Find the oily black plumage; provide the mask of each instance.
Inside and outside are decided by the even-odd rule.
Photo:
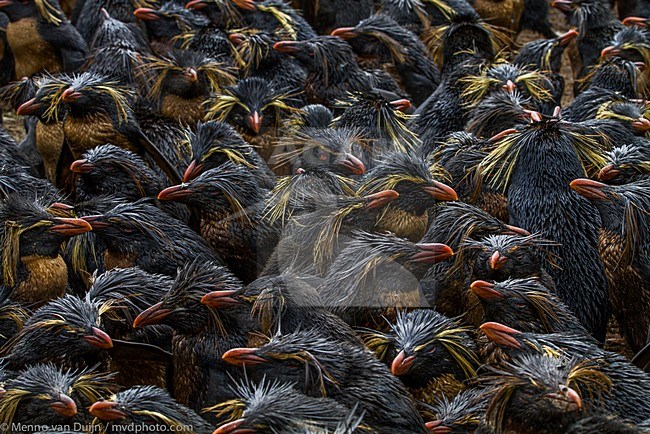
[[[446,54],[447,65],[443,64],[442,73],[442,81],[436,90],[415,112],[416,118],[413,129],[419,136],[423,143],[418,152],[422,155],[428,155],[435,151],[438,143],[451,133],[463,130],[467,122],[468,116],[470,110],[468,102],[462,98],[463,87],[460,82],[462,78],[470,74],[478,73],[479,69],[478,64],[484,60],[480,58],[467,59],[468,55],[460,55],[455,57],[462,57],[466,59],[465,63],[456,62],[454,53],[462,53],[465,49],[464,44],[456,47],[457,51]],[[459,31],[459,35],[452,34],[455,40],[465,40],[461,36],[463,32]],[[469,31],[480,29],[467,25]],[[489,38],[487,32],[478,36]]]
[[[316,279],[301,277],[289,269],[278,275],[261,277],[235,293],[220,290],[212,292],[203,297],[202,302],[213,308],[222,309],[229,309],[235,304],[239,303],[244,304],[246,313],[250,313],[248,320],[255,324],[252,328],[267,336],[277,333],[287,334],[303,330],[318,329],[320,334],[331,339],[346,341],[352,343],[359,343],[354,331],[338,317],[330,312],[314,284]]]
[[[183,182],[188,182],[204,172],[218,167],[227,161],[247,167],[263,189],[272,189],[275,184],[275,176],[257,152],[247,143],[241,137],[233,127],[226,123],[217,121],[208,121],[204,123],[199,122],[194,130],[186,130],[187,139],[192,151],[192,159],[183,176]]]
[[[297,111],[299,103],[293,96],[295,89],[281,88],[275,88],[266,80],[259,77],[250,77],[239,81],[236,85],[227,87],[223,94],[218,95],[209,101],[207,118],[229,123],[238,131],[247,142],[254,146],[260,155],[268,162],[274,151],[274,140],[282,121],[289,113]]]
[[[472,276],[474,280],[478,279],[496,281],[503,281],[507,279],[516,279],[532,277],[539,279],[541,285],[553,293],[555,285],[547,270],[554,266],[552,257],[545,251],[546,247],[555,245],[553,243],[535,236],[509,235],[500,234],[487,236],[477,241],[468,239],[462,246],[469,260],[474,259],[472,270]]]
[[[98,49],[109,46],[126,48],[142,54],[150,53],[147,36],[139,27],[128,24],[111,16],[108,11],[104,9],[99,15],[102,20],[89,43],[90,49]]]
[[[363,147],[364,137],[359,134],[358,130],[347,128],[322,128],[305,126],[297,128],[295,132],[288,134],[278,141],[277,146],[282,147],[284,152],[276,156],[275,160],[277,164],[289,166],[289,172],[295,175],[300,168],[307,173],[316,173],[329,172],[333,174],[350,177],[365,174],[366,167],[364,163],[356,157],[361,153],[358,148]]]
[[[167,188],[159,193],[158,199],[165,201],[178,201],[198,209],[201,214],[201,235],[224,260],[237,276],[247,283],[253,281],[264,267],[277,243],[280,234],[277,225],[271,225],[264,217],[263,213],[266,191],[261,188],[253,174],[245,167],[228,161],[216,168],[207,171],[185,183]]]
[[[29,315],[28,311],[11,299],[12,293],[11,289],[6,286],[0,286],[0,345],[3,345],[23,328],[24,322],[28,319]],[[0,381],[2,378],[2,373],[0,373]]]
[[[469,103],[476,104],[484,98],[497,92],[518,93],[523,97],[529,100],[529,104],[538,109],[544,104],[552,100],[554,91],[552,82],[544,75],[536,70],[529,70],[516,64],[505,62],[491,64],[488,68],[483,68],[479,75],[469,75],[459,80],[463,87],[462,95]]]
[[[264,0],[259,2],[235,1],[235,5],[239,8],[246,26],[251,28],[258,29],[273,34],[279,34],[283,39],[302,40],[306,40],[315,37],[316,33],[305,19],[285,1],[281,0]]]
[[[147,7],[140,7],[134,11],[134,15],[139,19],[144,21],[149,36],[152,40],[167,43],[174,38],[184,33],[203,28],[209,26],[209,19],[204,15],[199,13],[194,10],[185,8],[182,3],[176,0],[169,0],[161,3],[153,8]]]
[[[32,164],[28,156],[23,151],[9,133],[0,127],[0,165],[5,167],[9,166],[12,169],[18,170],[28,175],[37,175],[36,171],[32,166]]]
[[[235,83],[234,77],[230,73],[228,65],[214,60],[198,52],[186,49],[172,49],[157,57],[149,57],[143,64],[140,70],[140,74],[145,80],[149,89],[148,98],[156,104],[160,113],[164,117],[182,124],[192,126],[205,117],[205,103],[213,93],[222,93],[225,87]]]
[[[486,417],[489,426],[497,433],[511,432],[524,433],[542,432],[549,433],[565,433],[568,426],[582,417],[582,408],[596,408],[597,404],[591,400],[596,396],[607,392],[612,386],[606,375],[599,371],[597,360],[584,360],[568,357],[557,357],[539,354],[524,355],[515,358],[499,367],[489,367],[488,374],[483,377],[487,388],[486,395],[488,402]]]
[[[464,383],[475,377],[479,363],[476,353],[476,345],[470,334],[470,328],[461,326],[459,321],[450,319],[436,311],[419,309],[406,313],[398,313],[395,322],[390,324],[390,329],[387,333],[369,332],[364,336],[365,344],[378,354],[379,359],[390,365],[393,375],[398,376],[418,400],[431,404],[442,397],[451,399],[465,387]]]
[[[262,432],[282,433],[288,430],[308,427],[312,430],[336,430],[342,420],[346,419],[350,414],[350,410],[344,406],[329,398],[307,396],[295,390],[292,384],[264,378],[258,383],[253,383],[247,379],[230,386],[236,398],[230,401],[218,404],[207,410],[221,416],[228,416],[229,422],[222,425],[214,432],[220,434],[247,429]]]
[[[233,394],[225,386],[228,382],[229,375],[234,375],[236,371],[233,366],[221,363],[221,356],[230,349],[247,344],[247,333],[250,329],[246,320],[249,312],[244,312],[242,307],[238,306],[228,310],[211,308],[201,300],[212,291],[236,291],[242,288],[242,282],[224,267],[205,258],[199,258],[181,268],[167,294],[159,298],[157,302],[141,312],[134,321],[134,327],[146,330],[154,325],[165,325],[173,329],[172,348],[173,363],[175,367],[173,381],[174,396],[179,402],[199,412],[207,406],[233,398]],[[209,415],[202,415],[207,420],[215,420]]]
[[[548,79],[552,85],[552,100],[553,108],[548,104],[543,105],[541,108],[544,114],[550,115],[554,107],[561,105],[561,100],[564,90],[564,79],[560,73],[562,62],[562,56],[567,46],[578,35],[574,29],[561,35],[552,37],[552,39],[540,39],[528,42],[520,49],[513,61],[513,63],[521,67],[541,71]]]
[[[470,4],[464,0],[432,1],[421,2],[416,0],[382,0],[379,3],[379,10],[383,13],[391,17],[401,25],[406,28],[415,33],[423,36],[429,28],[439,26],[447,23],[456,13],[461,14],[476,14]]]
[[[263,32],[232,33],[229,37],[230,41],[236,46],[236,52],[241,61],[240,73],[241,77],[260,77],[272,83],[273,87],[280,88],[298,89],[303,86],[306,76],[306,70],[296,59],[289,55],[273,49],[273,45],[279,41],[279,37]]]
[[[381,68],[388,69],[410,96],[416,105],[420,105],[430,95],[434,92],[440,81],[440,72],[428,56],[426,48],[417,36],[404,28],[386,14],[375,14],[361,21],[353,27],[345,27],[334,30],[331,34],[347,40],[358,56],[358,60],[362,65],[378,69]]]
[[[120,392],[103,401],[97,401],[90,407],[89,411],[99,422],[105,432],[110,433],[121,432],[131,426],[144,426],[156,424],[170,430],[184,427],[184,432],[199,434],[210,434],[214,428],[202,419],[198,414],[178,403],[163,389],[151,386],[137,386]]]
[[[34,201],[40,198],[57,198],[61,193],[48,181],[42,178],[38,178],[28,174],[21,168],[12,167],[5,165],[0,168],[0,197],[6,199],[13,194],[19,194],[24,197]]]
[[[0,8],[9,18],[10,22],[6,30],[6,38],[14,58],[14,67],[13,78],[18,79],[31,76],[37,73],[45,71],[51,73],[76,71],[83,64],[87,45],[77,30],[67,19],[60,8],[58,2],[50,0],[32,0],[24,2],[13,1],[4,3]]]
[[[50,362],[62,368],[75,369],[92,367],[98,364],[106,364],[107,351],[113,346],[112,339],[103,330],[102,312],[106,307],[99,303],[69,295],[51,301],[40,308],[25,322],[25,326],[2,350],[8,368],[16,370],[33,364]]]
[[[445,244],[416,244],[390,234],[373,234],[354,230],[352,238],[331,265],[319,290],[325,306],[350,324],[376,328],[383,326],[385,319],[393,319],[400,308],[409,309],[429,306],[420,290],[419,281],[431,266],[452,256],[454,252]]]
[[[599,236],[598,247],[608,281],[612,311],[620,324],[621,333],[626,339],[634,352],[640,351],[646,344],[650,327],[650,321],[647,314],[650,309],[650,257],[647,252],[650,242],[648,235],[650,221],[647,216],[650,211],[650,197],[648,193],[650,178],[619,186],[611,186],[587,179],[579,179],[572,182],[571,187],[589,200],[598,208],[602,221]]]
[[[576,122],[595,118],[600,106],[606,102],[619,100],[623,97],[633,99],[637,97],[637,79],[639,75],[639,71],[633,63],[618,57],[614,57],[605,60],[595,66],[581,82],[582,91],[568,108],[562,112],[563,118],[569,121]]]
[[[600,167],[602,156],[598,143],[572,129],[571,125],[553,118],[532,123],[521,131],[506,136],[499,141],[495,150],[481,163],[492,186],[503,190],[507,195],[510,223],[558,244],[547,248],[548,252],[553,255],[558,266],[547,270],[555,282],[557,294],[575,313],[582,324],[600,340],[604,339],[605,329],[609,314],[607,286],[603,267],[597,252],[597,229],[601,223],[595,207],[572,190],[568,185],[572,180],[583,175],[590,163]]]
[[[331,107],[345,96],[348,91],[368,92],[376,88],[395,93],[399,93],[399,88],[393,79],[382,71],[373,70],[369,71],[362,70],[355,60],[354,52],[348,43],[340,38],[331,36],[320,36],[304,41],[280,41],[273,46],[275,50],[292,55],[308,70],[304,89],[305,95],[309,103],[316,103]]]
[[[144,6],[145,2],[138,0],[101,0],[89,1],[85,0],[77,6],[73,23],[85,41],[91,41],[97,30],[102,25],[104,14],[100,11],[103,9],[113,18],[136,28],[136,19],[134,12],[137,7]]]
[[[0,398],[0,419],[3,423],[26,427],[31,426],[35,427],[13,430],[8,428],[7,432],[33,432],[38,427],[64,425],[71,426],[77,424],[91,424],[93,417],[87,412],[87,407],[100,398],[107,396],[115,390],[111,374],[97,372],[93,369],[77,370],[62,369],[49,362],[48,364],[36,364],[24,369],[6,382],[3,387],[5,391]]]
[[[457,200],[457,195],[453,189],[435,178],[441,179],[435,173],[438,169],[435,165],[431,165],[423,158],[411,153],[395,152],[384,155],[362,178],[359,192],[363,194],[373,193],[388,189],[395,190],[399,195],[396,200],[390,203],[385,211],[381,216],[377,226],[380,230],[389,231],[400,237],[405,237],[414,242],[418,242],[424,235],[428,226],[429,218],[429,210],[436,205],[436,201]]]
[[[291,212],[292,217],[283,229],[281,238],[265,270],[262,275],[278,274],[287,269],[296,270],[307,275],[315,275],[323,277],[332,263],[351,238],[352,231],[356,229],[373,232],[378,230],[378,222],[387,205],[397,197],[397,193],[391,189],[368,195],[342,195],[336,196],[319,194],[298,204],[306,203],[314,208]],[[281,213],[275,218],[280,219],[285,214]]]
[[[328,34],[334,29],[344,26],[353,26],[362,20],[368,18],[374,11],[376,3],[371,0],[360,0],[351,4],[337,0],[331,0],[315,3],[303,0],[293,0],[294,6],[302,10],[302,14],[318,34]]]
[[[201,237],[180,221],[170,216],[161,210],[149,204],[147,200],[141,200],[134,203],[120,204],[100,215],[88,216],[83,218],[90,223],[97,238],[105,244],[104,261],[107,269],[137,266],[147,272],[175,276],[178,267],[200,256],[206,256],[216,261],[221,262],[217,255]]]
[[[479,280],[472,283],[471,290],[478,297],[484,309],[483,322],[498,322],[520,330],[541,333],[570,332],[586,336],[587,332],[564,303],[551,293],[535,278],[526,278],[524,279],[510,279],[502,282],[494,283]]]
[[[490,94],[481,100],[472,110],[469,115],[465,131],[480,138],[489,139],[493,137],[502,131],[519,126],[522,126],[530,120],[529,116],[529,112],[544,105],[525,97],[517,91],[511,92],[495,92]],[[452,133],[451,137],[458,137],[463,136],[461,132],[457,133]],[[449,138],[444,141],[445,145],[450,142]],[[482,146],[479,149],[486,147]]]
[[[588,68],[598,63],[601,52],[613,38],[616,33],[624,28],[623,24],[615,17],[608,2],[600,0],[561,0],[553,2],[553,6],[565,13],[568,21],[571,26],[577,27],[579,34],[577,40],[582,67],[578,76],[584,76]]]
[[[617,146],[607,153],[606,163],[599,172],[598,176],[598,180],[604,183],[612,185],[621,185],[637,181],[647,177],[650,173],[650,146],[644,146],[642,143]]]
[[[0,205],[0,238],[2,245],[2,284],[12,289],[14,300],[24,304],[42,305],[46,301],[63,295],[67,285],[67,266],[60,255],[62,244],[72,237],[89,231],[89,225],[78,219],[56,217],[48,212],[46,200],[31,200],[12,193]]]
[[[590,397],[590,404],[600,408],[604,414],[614,414],[635,423],[640,423],[647,419],[650,409],[643,397],[650,384],[650,377],[619,354],[601,349],[595,341],[575,334],[567,333],[541,334],[520,332],[497,323],[488,323],[480,326],[484,333],[494,342],[510,357],[518,357],[524,354],[544,354],[558,357],[572,357],[580,362],[585,361],[593,366],[596,372],[606,376],[608,382],[611,386],[600,396]]]
[[[258,381],[265,376],[271,375],[284,381],[293,382],[295,388],[310,396],[322,396],[330,398],[350,408],[358,404],[358,411],[365,411],[364,424],[378,433],[427,433],[423,423],[404,387],[398,379],[391,375],[387,367],[380,362],[365,348],[347,343],[334,341],[322,337],[314,330],[299,332],[275,337],[260,348],[242,348],[232,350],[222,356],[227,363],[246,366],[250,376]]]
[[[643,65],[648,60],[650,60],[650,46],[647,33],[642,29],[636,26],[631,27],[624,27],[614,35],[608,46],[601,51],[601,57],[606,58],[612,56],[617,56]]]
[[[429,407],[424,410],[425,414],[430,415],[434,419],[426,424],[431,434],[478,432],[479,426],[484,426],[484,415],[487,404],[483,398],[483,391],[480,389],[466,389],[457,394],[456,396],[450,399],[444,396],[438,399]]]
[[[403,152],[408,153],[419,147],[420,142],[416,134],[411,130],[409,125],[414,117],[405,113],[411,106],[410,101],[403,99],[392,99],[380,91],[362,92],[355,91],[348,94],[336,104],[336,110],[342,110],[340,116],[333,120],[331,126],[335,128],[344,128],[350,130],[356,130],[363,140],[355,146],[360,157],[368,168],[374,167],[375,163],[383,154],[391,152]]]

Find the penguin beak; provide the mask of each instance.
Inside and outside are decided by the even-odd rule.
[[[489,143],[494,143],[498,141],[511,134],[519,132],[517,131],[519,130],[512,128],[501,131],[489,139]]]
[[[617,169],[616,169],[614,165],[611,164],[604,167],[599,171],[598,178],[599,180],[606,181],[613,179],[621,173],[621,170]]]
[[[503,347],[518,348],[522,348],[522,346],[514,336],[522,333],[519,331],[496,322],[486,322],[479,327],[490,340]]]
[[[495,251],[492,255],[490,259],[489,265],[492,270],[498,270],[502,268],[508,260],[508,258],[500,253],[499,251]]]
[[[193,68],[189,68],[185,71],[184,75],[190,82],[194,83],[198,81],[198,72]]]
[[[216,430],[211,434],[252,434],[257,433],[257,430],[250,428],[240,428],[245,423],[246,419],[238,419],[233,421],[232,421],[220,426],[217,430]]]
[[[255,0],[233,0],[233,3],[240,8],[245,10],[252,11],[256,10]]]
[[[413,364],[415,360],[415,356],[410,356],[406,357],[405,352],[402,350],[394,359],[391,364],[391,373],[396,376],[401,376],[405,374],[409,371]]]
[[[351,173],[356,175],[360,175],[365,174],[366,168],[362,161],[353,155],[346,152],[343,159],[339,161],[339,165],[347,170]]]
[[[557,37],[560,46],[566,46],[574,39],[579,35],[578,31],[574,29],[572,29],[567,32]]]
[[[248,125],[251,129],[253,131],[258,135],[260,131],[262,126],[262,122],[263,116],[261,115],[256,111],[253,112],[253,113],[248,116],[246,120]]]
[[[185,9],[198,10],[202,9],[208,6],[208,4],[202,0],[191,0],[185,5]]]
[[[647,27],[648,18],[638,17],[627,17],[621,22],[625,25],[628,26],[632,26]]]
[[[108,349],[113,347],[113,342],[109,335],[103,331],[93,326],[92,331],[92,335],[88,335],[84,336],[84,340],[94,347],[102,349]]]
[[[445,244],[435,243],[419,243],[414,245],[419,251],[410,257],[409,260],[415,262],[434,264],[452,257],[454,253],[452,249]]]
[[[400,100],[395,100],[390,102],[390,105],[392,105],[394,109],[398,110],[402,112],[405,112],[411,108],[411,102],[407,99],[398,99]]]
[[[452,432],[452,428],[443,425],[443,423],[440,419],[435,421],[431,421],[426,423],[425,425],[429,432],[429,434],[449,434]]]
[[[226,362],[236,366],[251,366],[266,363],[268,362],[268,360],[256,354],[257,350],[256,348],[236,348],[230,350],[223,354],[222,359]]]
[[[235,290],[223,290],[219,291],[213,291],[206,294],[201,298],[201,303],[211,308],[219,309],[228,308],[234,305],[242,304],[239,300],[233,297],[237,291]]]
[[[564,12],[568,12],[572,10],[573,10],[573,2],[570,0],[554,0],[551,4],[551,6]]]
[[[61,415],[65,417],[74,417],[77,413],[77,407],[75,402],[68,396],[64,394],[60,394],[57,402],[53,402],[50,406],[54,411]]]
[[[366,209],[381,208],[398,198],[399,194],[393,190],[385,190],[364,197],[367,200]]]
[[[631,123],[632,126],[637,132],[644,133],[649,130],[650,130],[650,120],[647,119],[643,117],[639,117],[639,118]]]
[[[62,101],[68,103],[72,103],[78,100],[82,95],[82,93],[76,91],[72,88],[67,88],[62,94]]]
[[[83,160],[77,160],[72,163],[70,167],[70,171],[74,173],[84,174],[89,173],[95,168],[95,165],[87,160],[85,159],[81,159]]]
[[[433,185],[424,187],[423,188],[428,194],[438,201],[454,201],[458,200],[458,196],[454,189],[447,185],[443,183],[437,181],[433,181]]]
[[[494,289],[494,284],[486,281],[478,280],[473,282],[470,286],[471,291],[480,298],[484,299],[503,298],[503,295]]]
[[[356,38],[358,36],[354,31],[354,27],[344,27],[342,28],[338,28],[333,31],[332,30],[331,36],[335,36],[345,40]]]
[[[56,224],[49,229],[49,230],[58,234],[71,237],[77,235],[83,234],[92,230],[92,226],[86,221],[82,219],[78,218],[56,218],[55,220]]]
[[[621,54],[621,50],[613,46],[611,46],[604,48],[601,52],[601,57],[604,59],[615,56],[619,56]]]
[[[162,307],[163,303],[160,302],[148,308],[140,313],[135,319],[133,323],[133,328],[139,328],[143,327],[147,325],[158,324],[163,320],[171,315],[173,309],[167,309]]]
[[[160,18],[159,17],[155,10],[148,8],[139,8],[134,11],[134,15],[137,16],[135,17],[144,21],[150,21],[157,20]]]
[[[273,46],[274,50],[278,51],[279,52],[289,54],[293,53],[297,53],[299,50],[297,43],[294,41],[278,41],[280,42],[276,42]]]
[[[127,416],[125,413],[117,409],[118,404],[114,402],[96,402],[89,408],[89,413],[100,420],[105,421],[113,421],[125,419]]]
[[[194,179],[199,176],[202,172],[204,167],[204,163],[197,163],[194,159],[187,168],[183,176],[182,183],[186,183]]]
[[[17,110],[15,114],[23,116],[32,114],[38,110],[44,104],[37,102],[35,98],[33,98],[20,105]]]
[[[603,200],[607,198],[606,194],[602,189],[608,185],[599,182],[588,179],[577,179],[570,182],[570,187],[579,194],[589,199]]]
[[[502,88],[503,91],[511,94],[515,92],[516,91],[516,87],[515,83],[510,80],[507,80],[506,84],[503,85]]]
[[[172,186],[164,189],[159,193],[157,197],[159,200],[170,201],[180,200],[189,197],[195,192],[187,187],[185,183],[180,185]]]

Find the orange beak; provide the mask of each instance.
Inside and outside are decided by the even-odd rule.
[[[494,289],[494,284],[486,281],[478,280],[473,282],[470,286],[471,291],[480,298],[484,299],[503,298],[503,295]]]
[[[358,36],[354,31],[354,27],[344,27],[342,28],[338,28],[333,31],[332,30],[331,36],[335,36],[345,40],[356,38]]]
[[[92,226],[86,221],[82,219],[78,218],[57,218],[54,220],[58,223],[52,227],[48,230],[66,236],[70,236],[70,237],[88,232],[92,230]]]
[[[496,322],[486,322],[479,327],[489,339],[501,346],[513,348],[521,348],[521,344],[519,342],[514,336],[522,333],[519,331]]]
[[[77,407],[75,402],[68,396],[64,394],[61,394],[58,401],[51,404],[50,403],[50,407],[56,412],[65,417],[74,417],[77,413]]]
[[[113,421],[125,419],[127,416],[125,413],[117,409],[118,404],[114,402],[102,401],[100,402],[96,402],[89,408],[89,413],[100,420],[105,421]]]
[[[608,185],[599,182],[588,179],[577,179],[570,182],[570,187],[579,194],[589,199],[602,200],[607,198],[606,194],[602,189]]]
[[[246,120],[248,125],[251,129],[253,131],[257,134],[259,134],[262,124],[262,119],[263,117],[256,111],[253,112],[253,113],[248,116]]]
[[[391,373],[396,376],[401,376],[407,373],[410,369],[415,361],[415,357],[413,356],[406,357],[404,351],[400,351],[391,364]]]

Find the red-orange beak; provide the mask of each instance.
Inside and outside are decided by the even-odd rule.
[[[519,341],[514,337],[522,332],[519,331],[496,322],[486,322],[479,327],[487,337],[492,341],[501,346],[513,348],[521,348]]]
[[[252,11],[256,10],[255,0],[232,0],[234,4],[240,8],[245,10]]]
[[[257,134],[259,134],[260,131],[262,126],[262,122],[263,116],[261,115],[256,111],[253,112],[253,113],[248,116],[247,116],[246,120],[249,127],[249,128]]]
[[[530,232],[524,229],[515,226],[509,225],[505,224],[507,225],[505,225],[512,234],[524,236],[531,236]]]
[[[473,282],[470,286],[471,291],[480,298],[484,299],[503,298],[503,295],[494,289],[494,284],[486,281],[478,280]]]
[[[411,102],[407,99],[398,99],[400,100],[395,100],[390,102],[391,105],[397,110],[402,111],[400,112],[405,112],[411,108]]]
[[[238,366],[251,366],[260,364],[267,363],[266,359],[257,355],[257,348],[236,348],[230,350],[223,354],[222,359],[226,362]]]
[[[273,46],[274,50],[278,51],[279,52],[289,54],[298,52],[299,50],[295,41],[278,41],[280,42],[276,42]]]
[[[37,111],[38,109],[42,107],[42,103],[37,102],[35,98],[32,98],[19,106],[16,112],[17,115],[25,116],[30,115]]]
[[[64,417],[68,417],[67,418],[75,416],[77,413],[77,407],[75,402],[68,395],[62,394],[58,396],[59,400],[50,404],[50,407],[56,412]]]
[[[551,6],[562,11],[566,12],[570,12],[573,8],[573,2],[570,0],[554,0],[551,4]]]
[[[366,168],[362,161],[358,159],[358,158],[351,154],[347,153],[344,158],[339,161],[339,165],[347,170],[351,173],[356,175],[360,175],[365,174]]]
[[[198,80],[198,73],[195,68],[189,68],[185,71],[184,75],[187,79],[189,81],[193,83],[197,82]]]
[[[158,194],[157,198],[160,200],[171,201],[180,200],[188,197],[192,195],[193,191],[185,186],[186,185],[181,184],[181,185],[172,186],[164,189]]]
[[[94,347],[102,349],[108,349],[113,347],[113,343],[109,335],[103,331],[93,326],[92,331],[92,335],[84,336],[84,340]]]
[[[199,10],[204,8],[208,6],[208,4],[202,0],[190,0],[185,6],[186,9]]]
[[[452,432],[452,428],[443,425],[443,421],[439,420],[435,420],[437,421],[431,421],[426,423],[425,425],[429,432],[429,434],[448,434]]]
[[[11,5],[13,2],[10,0],[0,0],[0,8],[2,8]]]
[[[238,419],[233,421],[232,421],[220,426],[217,430],[216,430],[211,434],[253,434],[259,432],[252,428],[240,428],[245,423],[245,419]]]
[[[93,215],[89,216],[85,216],[81,217],[81,219],[87,222],[91,225],[93,231],[94,230],[103,229],[109,227],[110,225],[106,222],[100,220],[104,218],[104,216],[102,215]]]
[[[345,40],[356,38],[358,36],[354,31],[354,27],[345,27],[341,28],[338,28],[333,31],[332,30],[331,36],[335,36],[341,38]]]
[[[567,32],[557,37],[560,46],[566,46],[574,39],[579,35],[578,31],[574,29],[572,29]]]
[[[67,88],[62,94],[62,101],[68,103],[72,103],[78,100],[82,95],[82,93],[76,91],[72,88]]]
[[[627,17],[621,22],[625,25],[628,26],[632,26],[647,27],[648,18],[638,17]]]
[[[381,208],[385,206],[399,197],[399,195],[396,191],[392,190],[385,190],[363,197],[368,201],[365,208],[372,209],[377,208]]]
[[[182,183],[186,183],[194,179],[199,176],[202,172],[204,167],[204,163],[198,163],[194,159],[187,168],[183,176]]]
[[[458,196],[453,188],[443,183],[434,180],[432,186],[423,187],[424,190],[437,201],[454,201],[458,200]]]
[[[234,45],[238,45],[242,44],[245,40],[245,36],[239,33],[232,33],[234,34],[230,34],[229,37],[230,42],[234,44]]]
[[[70,237],[88,232],[92,230],[92,226],[86,221],[82,219],[78,218],[62,218],[60,217],[55,219],[57,224],[51,227],[49,230],[56,233],[66,236],[70,236]]]
[[[171,309],[167,309],[162,307],[163,303],[160,302],[148,308],[140,313],[135,319],[133,323],[133,328],[139,328],[143,327],[147,325],[158,324],[163,320],[171,315],[172,311]]]
[[[80,159],[82,160],[77,160],[72,163],[70,167],[71,172],[75,173],[84,174],[89,173],[95,168],[94,164],[85,159]]]
[[[500,253],[499,251],[495,251],[492,255],[489,262],[490,268],[493,270],[498,270],[502,268],[508,260],[508,258]]]
[[[415,361],[415,357],[413,356],[406,357],[404,350],[400,351],[391,364],[391,373],[396,376],[401,376],[406,374],[410,369]]]
[[[410,257],[409,261],[434,264],[452,257],[454,253],[452,249],[447,244],[433,243],[419,243],[414,245],[419,251]]]
[[[206,294],[201,298],[201,303],[211,308],[219,309],[223,309],[228,308],[235,305],[242,304],[239,300],[233,297],[237,291],[235,290],[222,290],[220,291],[213,291]]]
[[[621,173],[621,170],[617,169],[614,165],[611,164],[604,167],[600,170],[598,175],[598,179],[604,181],[608,181],[613,179]]]
[[[103,401],[99,402],[95,402],[89,409],[89,413],[100,420],[107,422],[125,419],[127,416],[125,413],[117,409],[118,404],[114,402]]]
[[[601,56],[604,60],[605,59],[609,57],[618,56],[621,54],[621,50],[613,46],[611,46],[604,48],[601,52]]]
[[[516,84],[510,80],[507,80],[506,84],[502,85],[502,90],[505,92],[510,93],[514,93],[516,90]]]
[[[602,190],[608,185],[589,179],[577,179],[570,182],[570,187],[579,194],[589,199],[603,200],[607,198],[606,193]]]
[[[159,19],[159,17],[156,11],[152,9],[148,8],[139,8],[134,11],[134,15],[139,19],[146,21],[151,21]]]
[[[632,126],[637,132],[644,133],[650,130],[650,120],[649,120],[644,117],[640,117],[631,123]]]

